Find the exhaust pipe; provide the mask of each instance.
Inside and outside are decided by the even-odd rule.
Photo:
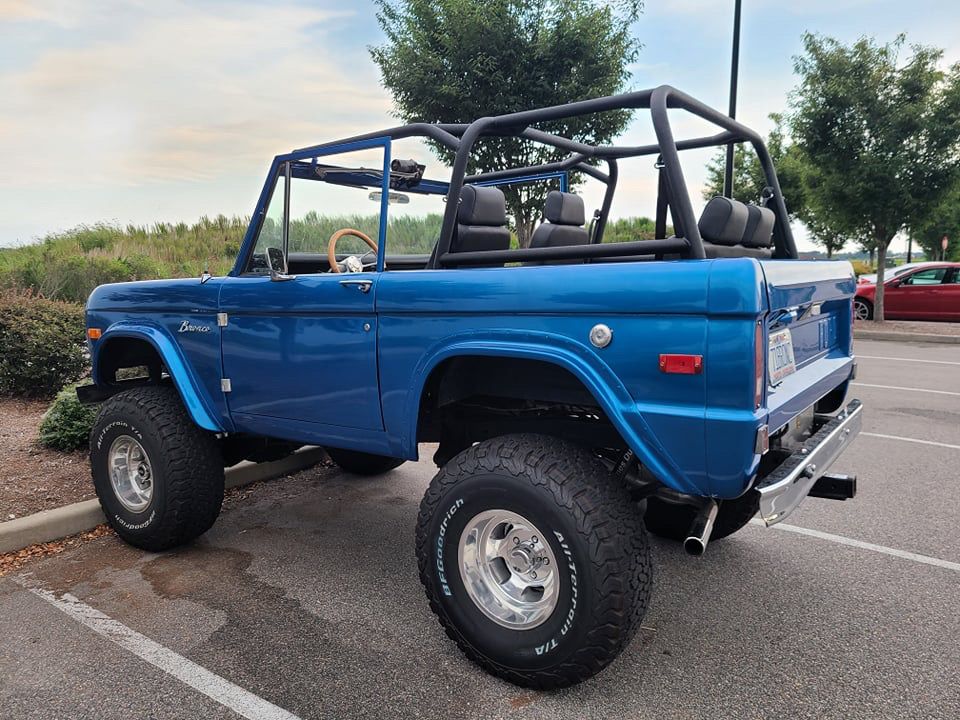
[[[694,556],[700,556],[704,553],[710,538],[718,511],[718,505],[715,500],[711,499],[702,505],[695,517],[688,532],[688,536],[684,542],[684,548],[687,553]]]

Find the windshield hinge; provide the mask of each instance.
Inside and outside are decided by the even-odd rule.
[[[226,327],[228,324],[228,313],[217,313],[217,325],[220,327]]]
[[[231,381],[229,378],[223,378],[221,381],[221,388],[222,392],[227,393],[232,392]]]

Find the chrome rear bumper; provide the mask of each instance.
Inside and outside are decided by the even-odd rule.
[[[796,508],[809,493],[819,478],[825,474],[829,468],[861,430],[862,422],[862,405],[859,400],[853,400],[837,415],[829,419],[804,443],[803,447],[791,455],[755,487],[760,492],[760,514],[767,526],[780,522]]]

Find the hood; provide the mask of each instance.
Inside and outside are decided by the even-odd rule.
[[[86,305],[87,310],[119,310],[144,312],[168,310],[216,311],[219,297],[220,278],[213,278],[204,283],[200,282],[199,278],[181,278],[177,279],[141,281],[108,284],[97,287],[88,298]]]

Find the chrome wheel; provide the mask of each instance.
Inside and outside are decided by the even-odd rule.
[[[128,510],[134,513],[143,512],[151,502],[154,484],[151,463],[141,444],[135,439],[127,435],[120,435],[112,443],[108,453],[109,471],[113,492],[122,505]]]
[[[499,625],[512,629],[525,630],[534,628],[547,620],[556,608],[559,595],[559,574],[555,556],[543,533],[526,518],[507,510],[489,510],[478,514],[467,523],[459,542],[458,557],[462,580],[471,599],[484,614]]]
[[[855,319],[861,321],[871,320],[871,314],[870,307],[865,303],[855,299],[854,304],[854,309]]]

